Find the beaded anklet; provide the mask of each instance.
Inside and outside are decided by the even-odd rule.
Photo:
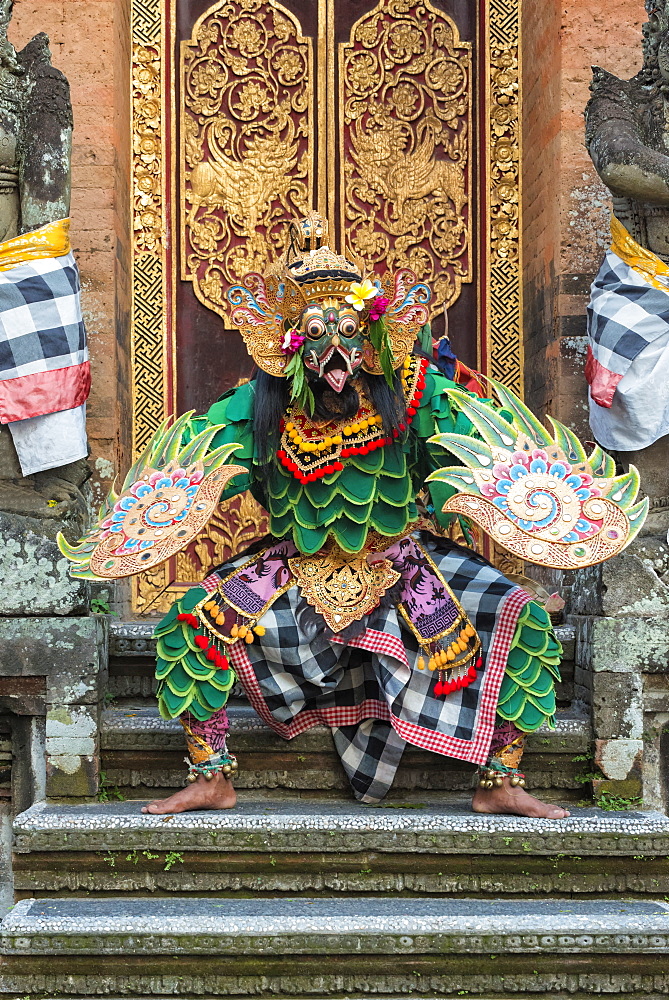
[[[206,760],[198,763],[191,762],[189,758],[185,758],[185,762],[189,764],[187,779],[189,783],[195,782],[200,775],[204,776],[207,781],[212,780],[217,773],[223,773],[226,780],[230,780],[238,774],[238,764],[235,756],[227,752],[221,752],[213,755]]]

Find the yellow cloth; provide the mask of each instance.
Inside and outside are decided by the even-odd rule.
[[[612,215],[611,222],[611,229],[612,241],[611,250],[632,268],[643,276],[646,281],[655,287],[667,291],[669,287],[669,266],[653,253],[637,243],[618,219]]]
[[[46,225],[30,232],[0,243],[0,270],[8,270],[24,263],[34,260],[61,256],[70,252],[71,248],[69,236],[70,226],[70,219],[66,218]]]

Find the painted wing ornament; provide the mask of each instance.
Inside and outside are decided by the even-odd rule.
[[[588,456],[576,435],[552,417],[553,436],[508,388],[491,379],[489,381],[504,411],[459,389],[448,389],[448,397],[476,428],[478,438],[446,432],[429,439],[452,453],[463,465],[444,467],[432,473],[427,480],[444,482],[458,490],[444,505],[443,512],[458,513],[471,519],[504,548],[531,563],[559,569],[575,569],[604,561],[619,553],[638,534],[648,512],[648,498],[635,503],[639,487],[639,472],[632,466],[627,474],[616,476],[615,461],[597,445]]]
[[[170,426],[170,417],[160,425],[141,456],[126,476],[120,494],[112,490],[100,510],[97,523],[73,546],[59,532],[57,539],[60,550],[72,563],[70,574],[74,578],[95,579],[118,579],[155,567],[187,546],[206,525],[218,503],[222,491],[231,477],[248,471],[239,466],[225,464],[240,445],[229,443],[206,453],[212,441],[224,425],[209,426],[185,444],[183,439],[194,410],[181,416]]]

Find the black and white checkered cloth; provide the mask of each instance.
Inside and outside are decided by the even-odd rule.
[[[304,633],[299,623],[303,599],[295,586],[279,597],[261,619],[266,633],[251,644],[235,643],[228,652],[252,706],[262,719],[287,740],[318,724],[331,726],[337,749],[356,796],[364,801],[378,801],[390,788],[406,743],[480,765],[486,761],[495,723],[498,695],[519,613],[530,599],[529,593],[513,585],[484,560],[443,540],[422,541],[463,607],[481,639],[484,665],[473,684],[444,698],[433,695],[437,674],[414,668],[420,651],[417,640],[393,607],[377,611],[365,632],[347,643],[327,638],[317,629]],[[217,571],[226,576],[242,559]]]
[[[635,359],[647,346],[669,332],[669,292],[655,287],[611,250],[609,250],[591,287],[591,296],[587,311],[587,326],[591,356],[595,364],[589,366],[588,380],[594,388],[593,397],[600,405],[610,406],[615,385],[627,372]],[[601,383],[601,392],[596,389],[597,382]],[[607,379],[607,374],[619,377]]]
[[[32,261],[0,273],[0,380],[7,380],[82,364],[88,360],[85,329],[81,311],[79,272],[72,252],[63,256]]]

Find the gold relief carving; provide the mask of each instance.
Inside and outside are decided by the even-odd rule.
[[[200,582],[213,567],[233,558],[267,532],[267,514],[248,491],[240,496],[221,503],[209,522],[205,531],[183,552],[178,554],[176,565],[176,578],[179,584]]]
[[[162,247],[163,235],[162,204],[162,152],[163,146],[161,130],[161,72],[160,51],[157,46],[134,45],[133,50],[133,176],[134,239],[135,252],[159,253]]]
[[[522,265],[520,248],[521,162],[521,115],[519,58],[520,46],[520,0],[491,0],[489,11],[488,39],[489,91],[488,95],[489,203],[488,228],[489,252],[488,276],[489,302],[487,322],[488,336],[488,373],[508,386],[523,397],[522,294]]]
[[[266,263],[283,249],[285,218],[304,214],[310,208],[314,153],[313,74],[312,40],[303,37],[296,17],[274,0],[221,0],[196,22],[190,41],[182,42],[181,175],[182,243],[183,279],[192,281],[198,300],[221,316],[228,317],[225,289],[252,271],[263,271]]]
[[[491,559],[497,569],[506,576],[524,576],[526,565],[525,561],[520,557],[515,555],[497,544],[491,538],[490,545],[492,550]]]
[[[459,296],[462,283],[472,281],[471,244],[472,236],[470,143],[472,114],[471,43],[461,41],[455,23],[426,0],[382,0],[353,26],[349,42],[340,46],[340,115],[342,227],[350,247],[376,272],[409,267],[433,289],[433,314],[452,304]]]

